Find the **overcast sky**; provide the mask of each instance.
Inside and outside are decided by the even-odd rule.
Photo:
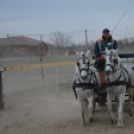
[[[85,42],[84,31],[86,29],[96,31],[100,31],[96,33],[88,31],[88,41],[95,40],[101,37],[101,32],[104,28],[108,28],[112,31],[114,27],[124,12],[129,8],[132,12],[134,14],[134,0],[77,0],[0,0],[0,37],[6,37],[6,34],[2,33],[16,33],[14,34],[10,34],[11,36],[19,34],[39,39],[39,35],[35,34],[44,34],[43,39],[48,42],[49,40],[49,36],[52,32],[57,31],[68,32],[83,31],[81,32],[71,33],[74,42],[81,43]],[[117,39],[125,37],[125,33],[128,22],[129,21],[130,13],[128,12],[123,19],[115,31],[113,35],[115,39]],[[134,16],[132,14],[131,22],[128,31],[128,37],[134,36]]]

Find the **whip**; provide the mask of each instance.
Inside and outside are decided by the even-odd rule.
[[[131,20],[132,15],[132,11],[130,10],[126,10],[121,17],[115,26],[111,34],[111,36],[119,24],[120,22],[126,14],[128,12],[130,12],[130,15],[128,23],[126,30],[126,39],[127,37],[127,33]]]

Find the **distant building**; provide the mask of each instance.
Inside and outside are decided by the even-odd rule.
[[[22,36],[16,36],[18,37],[13,37],[1,38],[0,41],[0,57],[15,57],[32,56],[47,56],[49,52],[49,45],[52,45],[48,43],[46,43],[43,41],[38,40]]]

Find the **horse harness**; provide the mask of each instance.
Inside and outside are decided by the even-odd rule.
[[[113,61],[114,65],[113,66],[110,64],[106,64],[105,67],[108,66],[110,66],[112,70],[113,73],[119,70],[121,70],[120,75],[117,79],[116,81],[112,82],[111,83],[109,79],[107,76],[105,84],[108,86],[113,86],[122,85],[126,85],[126,91],[129,87],[133,87],[134,89],[134,87],[131,83],[131,79],[129,74],[127,70],[126,71],[126,67],[125,69],[121,64],[120,67],[120,68],[115,70],[115,65],[118,64],[118,59],[114,57],[114,59],[113,60],[112,58],[113,51],[112,50],[109,57],[109,61],[112,62],[112,59]],[[120,81],[121,75],[122,74],[124,78],[124,80],[122,81]],[[124,71],[125,71],[128,77],[128,82],[126,77],[126,75],[125,77]]]
[[[126,71],[126,67],[125,69],[122,65],[120,65],[120,69],[115,70],[112,72],[115,72],[119,70],[121,70],[120,75],[117,79],[116,81],[112,82],[111,83],[109,79],[107,76],[105,84],[109,87],[110,86],[115,86],[122,85],[126,85],[126,90],[130,87],[134,88],[134,87],[131,83],[131,79],[129,74],[127,70]],[[125,75],[124,71],[125,71],[128,77],[128,82],[126,76]],[[123,74],[124,80],[120,80],[120,79]]]
[[[77,79],[77,75],[76,73],[75,80],[73,83],[73,87],[71,88],[75,91],[74,92],[77,100],[77,95],[75,89],[76,88],[83,88],[83,90],[88,89],[94,89],[94,91],[96,86],[97,88],[97,82],[95,72],[93,71],[89,68],[90,64],[89,59],[88,61],[87,65],[88,63],[88,68],[87,69],[85,68],[81,68],[80,70],[80,66],[78,60],[79,62],[79,59],[83,59],[83,64],[87,64],[86,63],[85,59],[89,57],[85,57],[84,53],[83,55],[84,56],[78,59],[77,64],[80,74],[82,70],[84,70],[88,72],[88,76],[89,74],[91,76],[88,82],[89,83],[84,83],[80,80],[79,76]],[[91,83],[91,80],[93,80],[93,83]],[[79,83],[76,83],[77,80]]]
[[[89,79],[88,83],[85,83],[81,82],[80,78],[75,79],[75,81],[74,81],[72,89],[73,89],[77,100],[77,96],[75,88],[83,88],[83,90],[89,89],[93,89],[96,90],[98,82],[97,84],[97,82],[95,73],[91,70],[92,72],[87,75],[91,75],[90,79]],[[93,80],[93,83],[91,83],[91,80]],[[77,80],[79,83],[76,83]],[[89,70],[90,70],[90,69],[89,68]],[[77,76],[77,75],[76,74],[76,76]]]

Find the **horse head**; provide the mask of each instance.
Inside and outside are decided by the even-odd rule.
[[[86,53],[82,52],[76,52],[76,55],[78,59],[77,60],[77,64],[78,70],[80,75],[83,80],[87,78],[88,75],[90,62],[89,61],[90,51],[89,49]]]
[[[120,58],[118,56],[118,50],[108,50],[106,47],[106,61],[105,70],[104,70],[106,74],[107,75],[108,75],[116,71],[117,68],[120,68],[118,67],[120,64]]]

